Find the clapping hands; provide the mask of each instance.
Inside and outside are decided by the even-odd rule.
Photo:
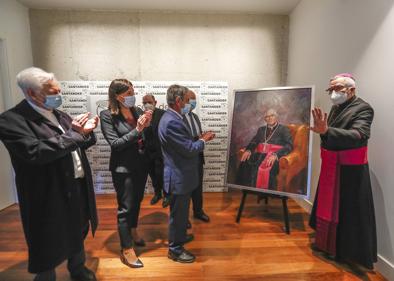
[[[211,131],[210,131],[203,133],[200,137],[200,139],[202,139],[206,142],[207,142],[215,138],[215,134]]]
[[[138,132],[141,132],[144,128],[149,127],[152,119],[152,115],[153,111],[149,110],[148,110],[144,112],[144,114],[139,117],[137,121],[137,126],[136,128]]]
[[[72,127],[73,129],[81,134],[86,135],[92,132],[97,126],[99,121],[99,117],[97,115],[92,118],[89,119],[90,112],[86,112],[75,117],[72,122]]]

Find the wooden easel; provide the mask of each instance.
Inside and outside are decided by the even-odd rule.
[[[236,222],[239,223],[240,221],[244,206],[247,194],[253,194],[259,196],[259,200],[261,199],[265,199],[265,203],[267,204],[268,202],[268,198],[277,198],[282,200],[283,211],[284,217],[285,230],[286,234],[290,234],[289,215],[287,203],[288,197],[283,195],[279,195],[254,191],[243,189],[245,190],[242,190],[243,194],[241,200],[237,215]]]

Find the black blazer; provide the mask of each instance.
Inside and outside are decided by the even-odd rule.
[[[111,148],[109,170],[113,172],[122,173],[138,172],[142,168],[146,168],[146,160],[144,155],[139,152],[138,142],[144,141],[144,136],[143,132],[139,133],[135,127],[130,126],[124,118],[122,114],[114,115],[110,113],[110,110],[104,110],[100,112],[101,129],[104,136]],[[133,115],[136,120],[143,114],[142,110],[137,107],[133,107],[131,110]]]
[[[192,112],[190,112],[191,116],[192,114],[197,123],[200,133],[202,133],[202,129],[200,120],[199,119],[198,115]],[[205,163],[205,158],[203,150],[199,155],[200,163],[204,165]],[[189,124],[187,120],[185,118],[187,117],[184,117],[184,121],[186,125],[190,131],[191,133],[192,131],[192,129]]]
[[[157,108],[153,111],[153,112],[151,124],[149,127],[145,128],[144,132],[145,140],[145,151],[150,159],[158,159],[158,158],[162,159],[162,154],[160,141],[158,135],[158,128],[161,118],[165,112],[163,109]]]

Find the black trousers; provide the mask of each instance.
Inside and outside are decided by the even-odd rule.
[[[162,192],[166,195],[167,195],[165,191],[163,189],[163,179],[164,167],[163,160],[160,156],[156,158],[150,159],[149,163],[148,164],[148,173],[152,181],[153,188],[155,193],[158,194]]]
[[[80,201],[81,219],[82,230],[83,239],[85,239],[89,231],[89,213],[87,187],[85,183],[85,179],[75,179],[75,185],[79,192]],[[70,273],[74,275],[78,274],[84,267],[86,259],[85,250],[82,243],[82,247],[81,251],[70,256],[67,260],[67,267]],[[38,273],[34,279],[34,281],[56,281],[56,275],[55,268],[39,273]]]
[[[136,228],[138,224],[138,220],[141,202],[144,195],[145,185],[147,178],[147,172],[135,173],[120,173],[112,172],[112,175],[114,186],[117,196],[118,207],[117,216],[118,231],[120,239],[121,248],[131,248],[133,244],[130,229],[132,228]]]
[[[191,195],[193,206],[193,213],[196,214],[200,214],[203,210],[203,177],[204,169],[202,159],[200,159],[198,169],[199,176],[199,180],[198,187],[193,191]]]

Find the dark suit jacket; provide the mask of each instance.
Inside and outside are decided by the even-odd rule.
[[[202,133],[202,129],[200,120],[199,119],[198,115],[192,112],[188,113],[191,114],[192,114],[197,123],[198,127],[200,132]],[[204,165],[205,163],[205,161],[204,152],[202,151],[199,156],[200,158],[201,164]],[[191,133],[192,131],[192,129],[189,124],[187,120],[185,119],[184,118],[185,123],[190,131]]]
[[[194,141],[189,131],[182,118],[170,109],[168,109],[161,119],[159,126],[159,137],[162,147],[164,166],[164,188],[166,192],[176,194],[187,194],[192,192],[199,184],[198,168],[199,160],[199,154],[204,150],[204,142],[201,140]]]
[[[111,114],[109,110],[104,110],[100,112],[101,129],[104,136],[111,148],[109,170],[113,172],[124,173],[136,172],[141,171],[141,168],[145,169],[146,163],[146,159],[144,155],[139,153],[139,148],[138,141],[143,141],[144,137],[143,132],[139,133],[136,129],[130,126],[124,118],[122,114],[115,115]],[[133,115],[136,120],[143,114],[142,110],[137,107],[133,107],[131,110]]]
[[[93,133],[85,137],[75,131],[71,128],[72,118],[65,113],[54,109],[54,113],[65,132],[65,134],[54,124],[37,112],[24,100],[14,107],[0,115],[0,138],[8,149],[14,170],[23,227],[29,250],[29,271],[33,273],[40,272],[54,268],[71,255],[81,251],[83,243],[80,207],[80,195],[75,185],[74,172],[74,166],[71,152],[80,148],[80,156],[85,174],[91,225],[94,234],[98,224],[93,185],[89,163],[85,154],[85,150],[97,141]]]
[[[162,158],[161,145],[159,139],[158,133],[158,129],[159,123],[165,111],[159,108],[155,108],[153,112],[151,124],[149,127],[145,128],[144,132],[145,140],[145,151],[149,159],[155,159]]]

